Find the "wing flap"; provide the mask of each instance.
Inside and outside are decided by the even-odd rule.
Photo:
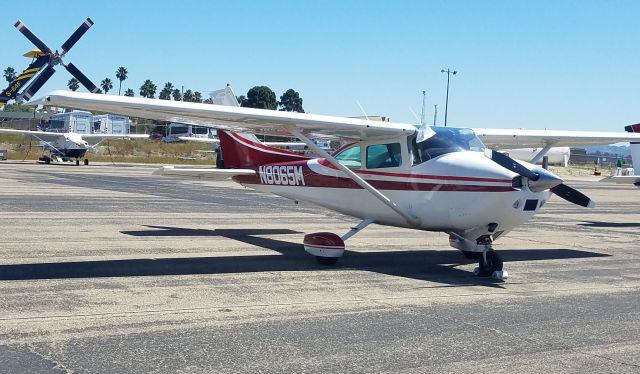
[[[255,171],[251,169],[226,169],[204,168],[176,168],[173,166],[163,166],[157,169],[153,173],[154,175],[178,177],[202,179],[217,180],[225,180],[237,175],[256,175]]]

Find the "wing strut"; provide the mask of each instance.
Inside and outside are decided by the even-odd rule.
[[[548,152],[552,147],[554,145],[550,143],[547,143],[544,148],[537,153],[531,160],[530,163],[535,164],[537,164]]]
[[[311,149],[324,158],[334,166],[350,177],[353,181],[366,190],[405,219],[411,226],[421,226],[421,219],[410,214],[401,209],[398,205],[383,194],[350,169],[340,163],[332,156],[318,146],[294,127],[286,126],[288,131],[306,144]]]

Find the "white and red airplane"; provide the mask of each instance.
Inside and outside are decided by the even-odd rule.
[[[199,169],[161,168],[159,174],[186,177],[227,178],[254,189],[279,195],[293,200],[310,202],[360,219],[360,223],[342,236],[327,232],[306,234],[303,248],[324,264],[334,264],[343,254],[346,240],[371,223],[447,233],[450,245],[462,251],[467,257],[479,259],[476,275],[505,279],[507,275],[501,257],[492,248],[493,241],[532,218],[553,194],[580,206],[593,207],[594,202],[578,191],[564,184],[560,177],[539,166],[515,160],[494,150],[486,149],[480,138],[494,149],[530,147],[542,147],[536,158],[542,158],[551,147],[575,145],[607,144],[629,141],[640,141],[640,134],[533,130],[471,129],[426,126],[418,128],[411,124],[371,121],[359,119],[195,103],[62,91],[55,91],[32,104],[50,105],[121,114],[136,117],[195,124],[218,128],[223,168]],[[322,157],[314,158],[264,145],[247,132],[294,136]],[[331,154],[318,147],[310,138],[319,135],[337,137],[349,144]]]

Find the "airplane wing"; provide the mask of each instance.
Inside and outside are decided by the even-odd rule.
[[[144,134],[101,134],[98,133],[94,134],[80,134],[83,140],[87,141],[88,145],[94,146],[106,140],[123,139],[148,139],[150,135]]]
[[[237,132],[259,132],[291,136],[287,128],[293,128],[305,133],[316,133],[354,139],[380,138],[396,136],[400,134],[411,134],[416,132],[416,128],[410,124],[382,122],[359,119],[258,109],[176,101],[64,91],[54,91],[43,98],[29,104],[51,105],[112,113],[164,121],[193,123],[203,126],[231,130]]]
[[[36,131],[24,130],[8,129],[4,129],[0,128],[0,132],[17,134],[21,134],[27,136],[32,136],[37,139],[42,141],[49,142],[53,142],[59,139],[64,138],[64,134],[55,132]]]
[[[496,149],[515,148],[540,147],[550,145],[554,147],[571,146],[583,146],[609,144],[621,142],[640,142],[640,133],[610,132],[570,131],[548,130],[499,129],[483,128],[471,128],[488,148]]]
[[[157,169],[152,173],[155,175],[181,177],[188,177],[201,179],[220,180],[225,180],[237,175],[253,175],[257,172],[251,169],[226,169],[204,168],[176,168],[173,166],[164,166]]]

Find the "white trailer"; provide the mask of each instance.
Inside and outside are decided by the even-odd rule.
[[[117,115],[107,114],[102,115],[97,115],[93,116],[93,133],[116,134],[130,134],[130,121],[129,117]]]
[[[71,132],[81,134],[88,134],[92,133],[93,116],[92,113],[84,111],[71,111],[73,112],[55,114],[51,116],[50,124],[47,130],[54,132]]]

